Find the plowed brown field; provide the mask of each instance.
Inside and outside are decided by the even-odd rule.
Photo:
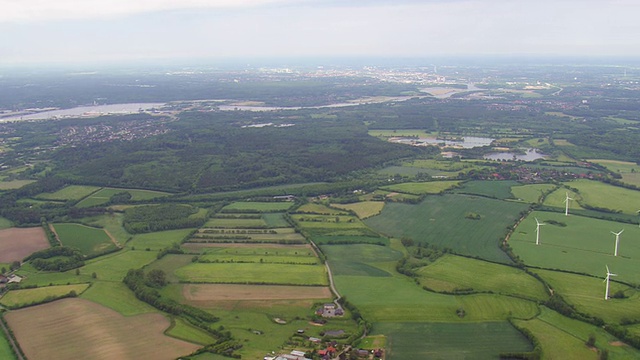
[[[41,227],[35,227],[33,228],[12,228],[0,230],[0,263],[9,263],[13,261],[20,260],[36,251],[48,248],[50,246],[44,231]]]

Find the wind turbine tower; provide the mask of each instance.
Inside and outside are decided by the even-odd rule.
[[[606,282],[605,293],[605,300],[608,300],[609,296],[609,281],[611,276],[617,276],[617,274],[615,274],[611,273],[608,267],[609,266],[606,266],[607,272],[606,278],[605,278],[604,282]]]
[[[616,233],[612,231],[610,232],[616,236],[614,252],[614,256],[617,256],[618,252],[619,238],[621,233],[623,233],[624,229],[617,233]]]
[[[574,200],[573,199],[569,197],[568,192],[566,192],[566,198],[564,202],[565,202],[565,216],[568,216],[569,206],[569,204],[570,200]]]
[[[541,223],[540,223],[537,218],[535,218],[537,226],[536,229],[536,245],[539,245],[540,231],[540,226],[545,225],[547,224]]]

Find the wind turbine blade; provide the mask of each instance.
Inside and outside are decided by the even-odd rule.
[[[609,271],[608,265],[604,265],[606,266],[607,274],[610,274],[610,269]]]

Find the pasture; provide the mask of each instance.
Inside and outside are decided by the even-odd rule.
[[[323,204],[315,203],[306,203],[298,208],[295,212],[302,213],[310,213],[324,215],[347,215],[348,213],[339,209],[332,208],[327,206]]]
[[[557,186],[550,184],[532,184],[526,185],[512,186],[511,191],[513,197],[519,200],[529,203],[539,203],[542,196],[549,191],[553,190]],[[574,203],[569,205],[576,204]]]
[[[148,313],[159,312],[155,308],[137,299],[134,294],[123,282],[117,281],[94,281],[91,285],[80,297],[107,307],[125,316],[130,316]]]
[[[0,358],[5,359],[11,360],[16,359],[16,358],[13,352],[10,344],[7,338],[6,337],[5,332],[0,330]]]
[[[361,219],[365,219],[375,215],[378,215],[382,210],[385,204],[383,201],[364,201],[355,203],[347,204],[332,204],[331,206],[346,210],[352,211]]]
[[[522,270],[517,268],[453,255],[444,255],[431,264],[418,270],[420,284],[436,291],[453,292],[457,290],[470,290],[482,292],[491,291],[495,293],[527,297],[536,300],[545,301],[548,297],[544,284]]]
[[[595,160],[587,160],[590,162],[595,163],[601,165],[605,167],[609,170],[622,176],[622,181],[629,184],[640,186],[640,165],[632,162],[619,161],[615,160],[593,159]]]
[[[205,223],[203,227],[210,228],[241,228],[245,229],[250,228],[268,228],[267,223],[261,218],[253,219],[255,218],[212,218]]]
[[[33,228],[9,228],[0,230],[0,263],[10,263],[17,260],[21,261],[22,259],[36,251],[48,248],[50,245],[44,231],[41,227],[35,227]]]
[[[284,213],[263,213],[262,218],[265,222],[269,228],[279,228],[291,226],[288,222],[284,217]]]
[[[29,289],[12,290],[0,299],[0,304],[4,305],[10,308],[14,308],[23,307],[31,304],[43,302],[46,298],[57,298],[68,294],[72,291],[79,295],[89,287],[89,284],[76,284],[72,285],[51,286]]]
[[[497,359],[500,352],[522,352],[531,351],[533,347],[523,335],[507,322],[500,322],[487,322],[458,324],[446,323],[404,322],[377,322],[373,324],[372,334],[378,334],[385,335],[387,340],[386,360],[423,359]]]
[[[240,212],[245,211],[268,212],[272,212],[285,211],[295,204],[292,202],[265,202],[243,201],[239,201],[230,204],[224,207],[221,211],[224,212]]]
[[[595,346],[601,349],[608,349],[610,358],[634,359],[640,357],[640,351],[627,345],[617,346],[617,339],[599,327],[563,316],[543,306],[540,315],[534,319],[525,321],[516,320],[516,325],[530,330],[542,345],[544,358],[597,359],[597,354],[585,345],[590,335],[596,336]]]
[[[483,197],[454,194],[428,197],[419,204],[414,205],[395,203],[390,203],[386,205],[381,214],[370,218],[364,221],[370,227],[386,235],[399,238],[408,237],[418,242],[427,243],[451,249],[456,252],[467,255],[480,257],[489,260],[506,263],[512,262],[503,251],[498,247],[507,232],[507,228],[515,223],[522,212],[526,210],[529,205],[513,202],[508,202]],[[467,218],[470,213],[474,213],[480,216],[479,220]]]
[[[566,216],[562,213],[534,211],[519,224],[509,239],[509,243],[514,252],[528,265],[551,269],[560,269],[589,274],[602,278],[606,265],[619,275],[618,280],[633,283],[640,283],[640,275],[637,270],[640,269],[640,243],[634,240],[640,237],[640,230],[637,225],[627,224],[604,220],[583,217],[574,215]],[[615,237],[610,231],[619,232],[624,229],[619,241],[618,256],[614,257]],[[540,227],[540,245],[535,245],[536,239],[536,228],[535,217],[541,222],[548,224]]]
[[[170,321],[162,315],[156,313],[125,317],[110,309],[83,299],[65,299],[50,303],[18,310],[7,313],[5,317],[27,357],[32,360],[47,359],[74,359],[81,353],[83,358],[131,359],[136,358],[159,359],[171,359],[190,354],[200,346],[168,337],[162,334],[170,326]]]
[[[575,306],[577,310],[600,318],[609,323],[618,323],[623,319],[640,320],[640,307],[637,306],[640,299],[640,293],[636,290],[626,285],[618,283],[614,281],[610,281],[610,297],[619,290],[623,291],[628,298],[622,299],[614,299],[604,300],[605,286],[602,278],[597,278],[567,273],[535,269],[534,272],[539,274],[555,291],[562,295],[567,302]],[[613,276],[611,280],[617,280]]]
[[[388,190],[386,191],[405,193],[414,195],[438,194],[459,185],[462,181],[452,181],[448,180],[446,181],[415,182],[410,182],[390,185],[381,187],[382,190]]]
[[[464,183],[461,187],[455,190],[454,192],[467,194],[484,196],[499,199],[509,199],[514,198],[511,189],[515,186],[520,184],[516,181],[508,180],[497,181],[489,180],[476,180]]]
[[[83,223],[95,227],[100,227],[104,229],[109,234],[115,238],[119,244],[123,245],[132,238],[132,235],[127,232],[122,225],[124,215],[120,213],[113,213],[104,215],[86,218],[82,219]]]
[[[32,183],[36,181],[34,180],[13,180],[9,181],[0,181],[0,191],[7,190],[11,190],[18,189],[24,186]]]
[[[640,191],[628,189],[607,184],[596,181],[586,180],[576,180],[565,184],[578,190],[583,203],[594,207],[614,210],[615,211],[620,211],[626,214],[636,214],[640,208],[638,205],[640,202]]]
[[[144,201],[169,195],[169,193],[157,191],[137,189],[107,188],[103,188],[98,191],[83,199],[76,206],[83,208],[99,206],[104,204],[110,201],[113,195],[124,192],[128,192],[131,196],[131,201]]]
[[[63,223],[59,224],[52,224],[60,241],[64,246],[76,248],[86,256],[96,255],[116,248],[116,246],[112,240],[103,229],[94,228],[79,224],[71,223]]]
[[[202,345],[212,344],[216,342],[216,339],[211,335],[201,329],[197,328],[190,324],[186,321],[180,318],[173,318],[170,328],[164,333],[170,336],[179,339]]]
[[[100,187],[93,186],[75,185],[69,185],[55,192],[51,193],[43,193],[39,194],[34,198],[46,200],[61,201],[77,201],[82,199],[92,194],[100,189]]]
[[[321,286],[329,284],[328,283],[325,267],[321,265],[303,265],[281,264],[257,263],[191,263],[176,270],[175,275],[181,280],[185,282],[202,283],[243,284],[271,284],[294,285],[317,285]]]
[[[193,229],[179,229],[177,230],[169,230],[165,231],[141,234],[136,234],[131,241],[127,242],[127,246],[131,248],[135,248],[139,250],[144,250],[149,249],[153,251],[158,251],[170,246],[175,243],[181,243],[184,238],[190,234]]]
[[[91,274],[95,272],[99,280],[112,281],[122,281],[128,270],[134,268],[138,268],[148,264],[155,260],[157,253],[149,251],[134,251],[124,250],[112,254],[89,260],[80,270],[82,274]]]

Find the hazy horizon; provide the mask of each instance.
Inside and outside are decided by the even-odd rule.
[[[50,64],[102,64],[159,61],[183,63],[187,61],[236,61],[260,59],[365,58],[515,57],[560,58],[640,57],[640,25],[634,17],[640,10],[640,4],[627,0],[602,2],[593,0],[529,1],[510,2],[505,0],[351,1],[285,0],[197,0],[175,1],[165,0],[61,1],[29,0],[22,1],[0,0],[0,33],[5,34],[0,41],[0,65]]]

